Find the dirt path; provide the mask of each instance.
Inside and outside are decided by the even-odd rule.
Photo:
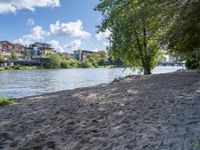
[[[77,89],[69,91],[64,91],[33,97],[23,98],[21,103],[4,107],[0,107],[0,149],[11,150],[64,150],[200,150],[200,76],[192,72],[177,72],[175,73],[159,75],[129,77],[120,81],[109,84],[104,84],[94,87]]]

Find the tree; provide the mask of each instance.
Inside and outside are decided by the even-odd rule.
[[[24,55],[26,59],[29,58],[31,58],[31,54],[30,50],[26,48],[24,51]]]
[[[94,67],[92,63],[88,60],[83,60],[85,61],[80,62],[80,67],[83,68],[93,68]]]
[[[98,67],[98,62],[99,62],[101,58],[100,59],[100,54],[98,53],[94,53],[90,55],[87,57],[87,60],[93,65],[91,66]]]
[[[16,50],[14,50],[11,52],[11,56],[10,59],[13,60],[17,60],[19,57],[18,58]]]
[[[163,9],[164,11],[162,12],[164,20],[165,26],[166,24],[165,33],[166,33],[162,38],[164,42],[169,48],[172,53],[176,53],[182,57],[182,59],[187,60],[186,64],[189,68],[193,68],[200,67],[200,10],[200,1],[198,0],[188,0],[182,1],[170,0],[166,1],[162,0]]]
[[[51,55],[48,60],[46,64],[46,67],[52,69],[60,68],[61,66],[61,62],[62,60],[60,55],[56,53],[56,54]]]
[[[156,16],[158,16],[158,12],[157,5],[153,5],[152,1],[148,1],[142,0],[139,2],[136,0],[103,0],[96,6],[95,10],[99,11],[103,14],[104,18],[103,22],[99,27],[99,31],[103,31],[110,30],[112,33],[109,39],[110,43],[109,49],[112,53],[115,59],[120,59],[123,61],[124,65],[132,67],[132,68],[141,67],[144,69],[144,74],[151,74],[151,70],[156,64],[156,59],[160,49],[159,47],[158,38],[160,34],[159,26],[160,22],[160,18]]]
[[[99,51],[98,54],[100,55],[100,59],[105,59],[109,56],[107,56],[107,52],[102,50],[103,51]]]
[[[65,60],[61,62],[61,68],[70,68],[71,66],[70,67],[70,62],[67,60]]]

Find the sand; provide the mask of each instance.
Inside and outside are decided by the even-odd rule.
[[[0,108],[0,149],[4,150],[98,150],[200,150],[200,76],[194,72],[190,71],[183,71],[174,73],[145,76],[136,76],[128,77],[113,83],[100,85],[92,87],[70,90],[23,98],[19,100],[21,102]]]

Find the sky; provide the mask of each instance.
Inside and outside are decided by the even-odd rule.
[[[107,39],[111,33],[108,30],[104,32],[98,33],[96,32],[97,30],[96,26],[101,23],[102,17],[100,13],[93,10],[93,9],[99,2],[99,0],[0,0],[0,41],[5,40],[25,45],[28,45],[35,42],[47,42],[51,44],[57,51],[70,53],[74,50],[79,49],[83,49],[95,51],[101,50],[105,50],[108,43]]]

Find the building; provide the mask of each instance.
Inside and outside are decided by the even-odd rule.
[[[33,57],[37,57],[42,55],[47,54],[47,55],[54,52],[54,50],[51,46],[51,44],[38,42],[34,42],[36,43],[29,45],[29,49],[31,52]]]
[[[0,41],[0,57],[4,59],[8,59],[11,55],[11,53],[14,48],[14,44],[10,43],[12,42],[6,41]]]
[[[88,56],[92,55],[92,54],[96,53],[96,52],[84,50],[77,50],[73,52],[73,57],[77,59],[78,60],[83,61],[88,58]]]
[[[6,60],[10,58],[11,56],[12,51],[16,51],[16,53],[19,58],[23,58],[24,50],[25,52],[25,47],[23,45],[17,44],[12,43],[8,41],[0,41],[0,57]]]
[[[14,49],[16,52],[18,57],[20,58],[24,58],[24,54],[26,47],[20,44],[16,44],[14,45]]]
[[[168,56],[165,55],[157,57],[157,59],[158,65],[167,63],[167,57]]]

